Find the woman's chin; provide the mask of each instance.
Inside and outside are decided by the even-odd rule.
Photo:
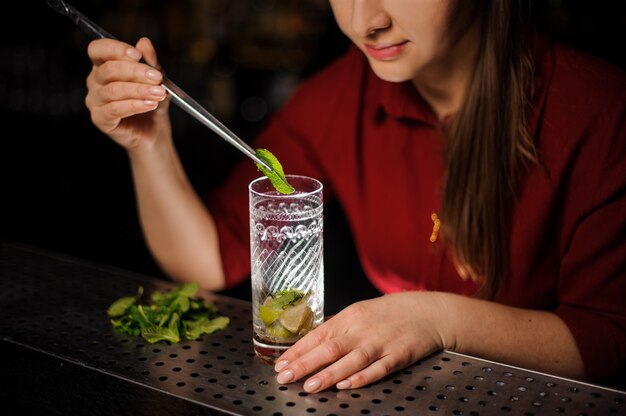
[[[390,61],[374,61],[370,60],[370,65],[374,73],[380,78],[385,81],[396,83],[408,81],[413,79],[415,75],[413,72],[401,67],[398,62]]]

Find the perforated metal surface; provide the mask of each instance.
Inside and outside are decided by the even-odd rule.
[[[366,388],[348,391],[330,390],[316,394],[306,394],[299,383],[282,386],[276,383],[273,369],[255,356],[252,347],[250,303],[205,292],[201,295],[214,302],[222,313],[232,318],[228,329],[193,341],[184,341],[179,344],[149,344],[139,338],[117,334],[111,327],[105,312],[112,300],[135,292],[139,283],[148,291],[169,289],[172,285],[144,276],[35,249],[4,244],[1,248],[0,341],[39,351],[91,369],[105,377],[115,377],[155,389],[166,395],[174,395],[194,403],[209,413],[253,415],[403,415],[407,414],[458,415],[497,415],[506,414],[527,415],[560,414],[589,415],[626,415],[626,393],[552,377],[448,352],[441,352]],[[3,362],[12,357],[0,357]]]

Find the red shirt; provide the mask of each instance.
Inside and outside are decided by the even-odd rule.
[[[541,166],[533,166],[524,179],[513,211],[510,244],[511,272],[496,301],[517,307],[553,311],[568,325],[580,349],[588,376],[599,383],[626,372],[626,74],[599,59],[575,51],[564,46],[541,41],[537,49],[537,69],[541,83],[534,100],[530,126],[541,156]],[[438,213],[443,171],[441,122],[409,82],[388,83],[375,76],[361,52],[354,48],[302,85],[252,146],[270,149],[281,162],[286,172],[311,176],[323,181],[325,198],[337,198],[345,212],[364,271],[373,284],[385,293],[407,290],[436,290],[471,295],[478,289],[473,282],[461,280],[452,264],[450,252],[439,242],[431,243],[429,238],[433,229],[432,213]],[[240,283],[250,275],[247,184],[260,174],[248,159],[236,168],[229,180],[207,200],[216,220],[228,286]]]

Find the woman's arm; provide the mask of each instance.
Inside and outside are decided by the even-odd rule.
[[[192,187],[183,169],[171,140],[161,140],[157,145],[139,152],[129,151],[141,224],[148,246],[159,264],[170,277],[182,281],[195,281],[203,288],[211,290],[220,290],[224,288],[225,282],[216,227],[211,215]]]
[[[583,363],[574,338],[566,325],[556,314],[544,311],[516,308],[493,302],[475,299],[453,294],[439,294],[444,298],[444,302],[449,311],[449,318],[454,327],[449,330],[453,335],[452,344],[443,346],[450,350],[502,362],[509,364],[570,378],[581,379],[585,378]]]
[[[88,93],[85,100],[95,126],[127,150],[130,159],[141,223],[148,245],[158,262],[169,276],[182,281],[195,281],[208,290],[219,290],[225,286],[216,228],[211,215],[197,196],[182,167],[173,142],[165,90],[160,85],[163,77],[158,69],[156,52],[148,38],[141,38],[135,47],[119,41],[108,39],[100,39],[90,43],[88,53],[93,65],[87,80]]]
[[[438,292],[404,292],[383,296],[351,305],[303,338],[280,357],[275,367],[278,372],[277,380],[283,384],[302,378],[315,371],[322,369],[304,382],[304,390],[311,392],[319,391],[334,385],[341,389],[362,387],[406,366],[440,349],[446,349],[527,368],[573,378],[584,378],[583,364],[574,340],[566,325],[553,313],[520,309],[454,294]]]

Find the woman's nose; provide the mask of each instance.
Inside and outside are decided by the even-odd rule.
[[[372,36],[379,31],[387,28],[391,25],[391,20],[389,16],[382,7],[380,0],[354,0],[353,4],[352,21],[352,30],[358,35],[364,37]]]

